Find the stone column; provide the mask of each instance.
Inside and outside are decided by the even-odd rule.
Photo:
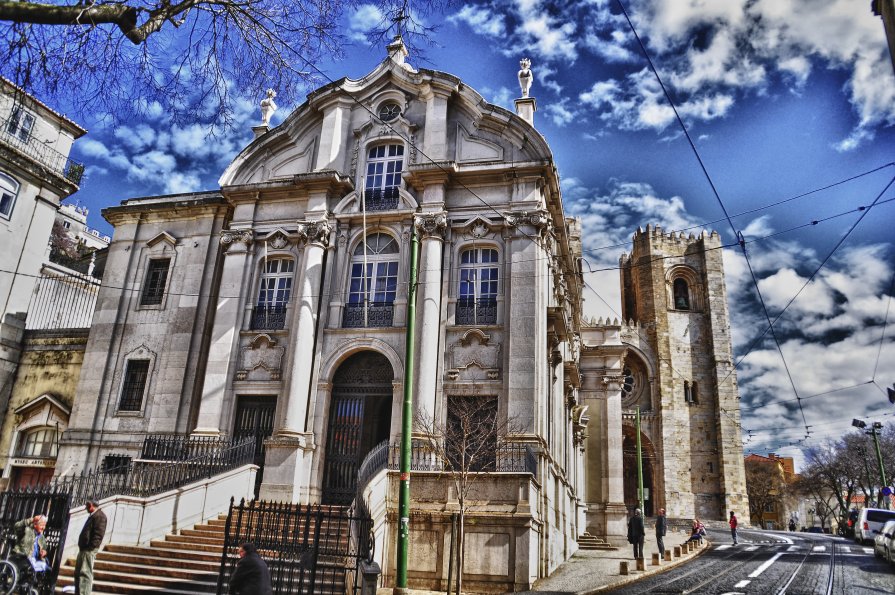
[[[419,352],[416,370],[416,391],[417,397],[416,408],[434,420],[436,416],[436,397],[440,358],[439,343],[441,328],[442,265],[444,236],[447,226],[447,217],[445,212],[418,214],[414,218],[415,228],[421,242],[418,277],[419,289],[417,296],[418,346]]]
[[[329,241],[330,227],[326,221],[307,221],[299,223],[298,233],[301,241],[306,242],[301,273],[298,284],[299,293],[296,304],[294,322],[295,330],[292,334],[292,363],[288,394],[280,426],[276,431],[279,436],[301,434],[306,432],[306,418],[312,378],[318,309],[322,284],[323,257]]]
[[[193,435],[220,435],[223,418],[223,405],[234,374],[233,365],[235,361],[239,335],[239,316],[244,299],[246,265],[251,253],[250,247],[253,240],[253,233],[251,229],[234,229],[221,232],[221,244],[228,250],[225,254],[217,304],[197,424]]]

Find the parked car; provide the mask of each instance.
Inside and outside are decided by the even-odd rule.
[[[872,508],[864,508],[860,512],[855,528],[855,542],[862,544],[872,544],[876,536],[887,521],[895,520],[895,511]]]
[[[889,520],[883,527],[876,536],[874,540],[874,555],[895,564],[895,552],[892,551],[895,549],[895,520]]]

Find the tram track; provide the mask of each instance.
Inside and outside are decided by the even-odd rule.
[[[829,560],[829,567],[827,579],[823,595],[832,595],[834,585],[837,559],[836,551],[842,545],[833,540],[823,539],[807,539],[812,544],[803,555],[801,561],[791,573],[788,580],[780,589],[776,591],[776,595],[786,595],[787,591],[798,576],[804,566],[806,561],[814,554],[815,546],[820,543],[825,547],[830,545]]]

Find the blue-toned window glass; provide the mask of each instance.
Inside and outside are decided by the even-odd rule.
[[[456,324],[495,324],[497,320],[497,301],[499,278],[498,254],[496,249],[482,248],[474,248],[463,251],[460,256],[459,279],[459,293],[456,311]]]
[[[396,208],[403,164],[404,146],[396,144],[372,146],[368,152],[367,159],[364,198],[367,210],[386,210]]]
[[[393,303],[397,291],[398,257],[399,252],[397,243],[392,237],[385,234],[372,234],[367,237],[366,244],[366,276],[364,272],[364,243],[359,244],[353,255],[348,300],[350,304],[359,304],[364,303],[365,297],[369,303],[389,304]]]
[[[258,306],[284,306],[290,301],[294,270],[294,260],[288,259],[274,259],[266,261],[265,270],[262,276],[259,291]]]

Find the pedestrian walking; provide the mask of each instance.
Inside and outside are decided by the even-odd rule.
[[[655,529],[657,546],[659,551],[660,557],[664,558],[664,554],[665,550],[664,545],[664,537],[667,531],[667,525],[665,512],[665,508],[659,508]]]
[[[89,515],[79,535],[78,544],[79,551],[77,556],[74,574],[75,580],[75,594],[80,595],[90,595],[92,591],[93,579],[93,569],[96,555],[102,543],[107,527],[107,518],[103,511],[99,509],[97,501],[87,500],[85,507]]]
[[[738,523],[737,519],[733,510],[731,510],[729,524],[733,541],[733,545],[738,545],[738,536],[737,529]]]
[[[645,536],[645,532],[643,518],[640,509],[636,509],[633,517],[629,520],[628,529],[628,540],[633,546],[635,559],[639,559],[643,558],[643,549]]]
[[[259,556],[253,543],[244,543],[239,547],[238,554],[240,558],[229,584],[229,594],[234,595],[273,595],[272,583],[269,570],[263,559]]]

